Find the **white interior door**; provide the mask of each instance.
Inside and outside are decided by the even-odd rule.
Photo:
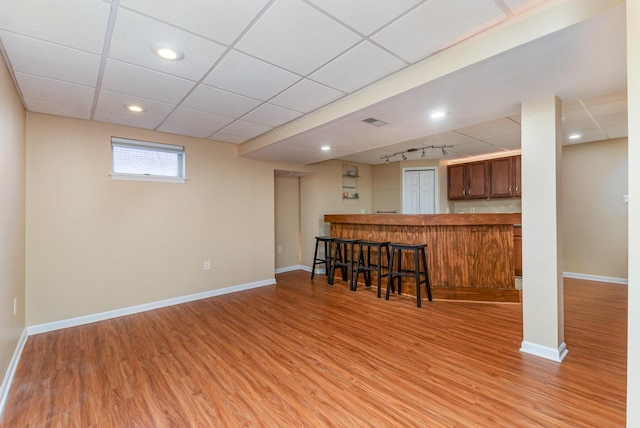
[[[435,176],[436,178],[435,169],[426,169],[422,170],[405,170],[403,182],[403,214],[435,214],[436,191]]]

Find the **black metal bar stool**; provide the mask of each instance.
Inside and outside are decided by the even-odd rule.
[[[330,275],[331,257],[331,245],[334,238],[329,236],[319,236],[315,238],[316,240],[314,253],[313,260],[313,264],[311,274],[311,279],[314,279],[315,270],[317,265],[325,264],[325,273],[327,277]],[[324,257],[318,257],[318,250],[321,243],[324,245]]]
[[[335,237],[333,240],[334,246],[332,256],[330,261],[331,265],[331,272],[328,279],[329,285],[333,285],[336,267],[339,267],[341,271],[343,281],[349,281],[349,285],[351,290],[353,289],[354,270],[356,265],[356,247],[361,241],[356,239],[341,238]]]
[[[376,271],[377,277],[377,297],[381,298],[381,287],[382,277],[389,275],[390,257],[390,253],[389,248],[390,242],[384,242],[364,241],[360,241],[358,252],[357,262],[352,290],[356,291],[360,273],[364,275],[365,286],[371,286],[371,273]],[[382,274],[382,269],[386,269],[386,273]],[[374,259],[372,262],[372,254],[373,253]],[[383,265],[383,260],[387,264]]]
[[[399,279],[397,288],[399,295],[401,292],[401,285],[402,277],[413,277],[416,282],[416,289],[417,307],[421,307],[421,291],[420,293],[421,284],[424,283],[427,291],[429,301],[432,301],[432,298],[428,273],[426,258],[426,244],[401,244],[394,243],[390,244],[391,252],[389,265],[390,267],[386,296],[386,300],[389,300],[390,290],[393,286],[395,278]],[[413,251],[415,267],[414,269],[402,269],[402,251]],[[396,256],[397,251],[397,268],[393,267]],[[419,267],[422,262],[422,269]]]

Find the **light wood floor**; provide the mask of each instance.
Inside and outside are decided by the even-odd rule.
[[[570,353],[561,364],[518,352],[522,336],[521,305],[515,304],[470,303],[445,301],[424,302],[419,310],[412,298],[393,295],[390,301],[378,300],[372,290],[350,291],[343,281],[329,287],[323,275],[310,282],[308,273],[300,271],[277,275],[278,285],[242,292],[30,337],[25,347],[2,420],[1,427],[303,427],[339,426],[344,427],[485,427],[623,427],[625,418],[627,287],[567,279],[565,283],[565,338]]]

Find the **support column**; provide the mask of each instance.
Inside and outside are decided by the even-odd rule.
[[[629,186],[628,225],[629,230],[628,249],[628,322],[627,339],[628,343],[627,364],[627,427],[640,427],[640,266],[638,262],[640,255],[640,172],[638,165],[640,153],[640,97],[640,0],[627,0],[626,4],[627,12],[627,53],[628,139]]]
[[[560,169],[562,144],[561,127],[561,100],[555,96],[546,96],[522,103],[522,188],[524,189],[522,198],[523,268],[523,321],[524,339],[521,345],[521,351],[559,362],[565,357],[568,351],[564,342],[564,328],[561,209],[560,199],[561,191]]]

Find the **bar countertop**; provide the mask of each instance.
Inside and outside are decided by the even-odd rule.
[[[448,226],[463,225],[495,225],[504,224],[515,225],[521,223],[521,213],[467,213],[463,214],[436,214],[422,215],[400,214],[324,214],[324,221],[331,223],[354,224],[416,226],[431,226],[444,225]]]

